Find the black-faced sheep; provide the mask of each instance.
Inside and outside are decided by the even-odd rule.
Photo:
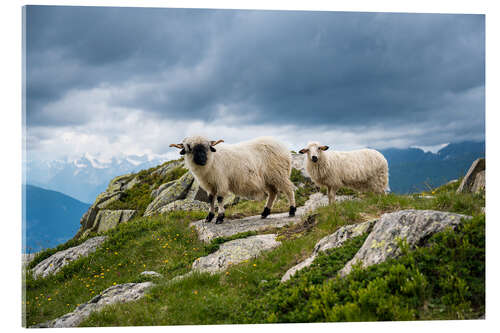
[[[218,215],[215,223],[222,223],[224,219],[224,207],[223,203],[224,197],[231,192],[238,196],[254,200],[261,200],[268,194],[267,203],[261,215],[263,219],[270,214],[272,206],[277,195],[281,191],[287,195],[290,207],[289,215],[294,216],[296,211],[294,193],[294,186],[290,180],[291,168],[291,154],[287,147],[270,137],[262,137],[249,141],[233,144],[224,144],[213,148],[224,140],[212,141],[200,136],[186,137],[180,144],[173,144],[169,146],[181,149],[180,154],[185,156],[185,163],[203,189],[209,194],[210,210],[205,222],[210,222],[215,215],[215,198],[218,203]]]
[[[346,152],[338,151],[327,151],[328,146],[322,146],[317,142],[309,142],[306,148],[299,151],[302,154],[307,154],[306,159],[306,170],[309,174],[316,185],[326,187],[328,191],[329,204],[335,202],[335,194],[338,189],[342,187],[346,187],[363,192],[385,193],[388,188],[388,164],[384,156],[378,151],[371,149],[364,149]]]

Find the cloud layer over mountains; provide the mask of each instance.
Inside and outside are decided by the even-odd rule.
[[[108,158],[117,154],[177,154],[168,149],[168,143],[180,141],[185,135],[199,133],[233,142],[261,135],[274,135],[296,149],[313,138],[339,149],[350,149],[368,146],[377,148],[438,145],[448,142],[484,139],[484,83],[484,15],[464,15],[228,10],[29,6],[26,11],[27,91],[27,147],[31,158],[55,158],[66,155],[90,153]]]

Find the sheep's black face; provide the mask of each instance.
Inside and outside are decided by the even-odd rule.
[[[207,161],[207,149],[204,145],[200,144],[198,144],[193,147],[192,151],[193,155],[193,160],[195,164],[202,166],[206,165]]]

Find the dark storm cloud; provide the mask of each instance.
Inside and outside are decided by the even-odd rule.
[[[440,124],[450,126],[451,134],[471,132],[471,136],[484,133],[484,15],[401,14],[249,11],[68,7],[29,7],[27,12],[28,88],[28,124],[71,124],[71,118],[44,115],[43,109],[48,103],[59,100],[71,90],[88,89],[103,85],[119,86],[125,84],[147,85],[149,89],[137,89],[125,98],[115,98],[110,102],[115,106],[135,107],[166,118],[214,120],[223,117],[219,110],[224,106],[233,114],[259,124],[329,125],[334,127],[351,126],[384,126]],[[75,122],[85,122],[87,118],[74,116]]]

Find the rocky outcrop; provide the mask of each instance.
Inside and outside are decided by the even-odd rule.
[[[99,233],[104,232],[113,228],[117,226],[118,224],[123,223],[128,221],[135,216],[136,212],[135,210],[109,210],[105,209],[99,211],[94,222],[94,226],[90,228],[90,231],[95,231]]]
[[[320,253],[330,249],[340,247],[348,240],[366,233],[369,232],[377,220],[373,220],[362,223],[344,226],[340,228],[334,233],[323,238],[316,244],[311,255],[303,261],[288,270],[281,279],[281,283],[288,280],[299,271],[311,265],[316,258]]]
[[[160,208],[159,207],[158,213],[167,213],[173,211],[179,210],[188,211],[196,211],[194,210],[208,211],[209,209],[209,204],[205,202],[200,201],[196,200],[185,199],[181,200],[177,200],[166,205]]]
[[[198,258],[192,265],[192,271],[197,272],[204,272],[215,273],[226,269],[230,266],[257,257],[261,252],[272,249],[280,245],[280,242],[275,240],[275,234],[266,234],[264,235],[258,235],[242,239],[238,239],[224,243],[220,247],[217,251],[205,257]]]
[[[309,200],[307,200],[304,206],[297,208],[295,217],[290,217],[287,213],[271,214],[266,219],[262,219],[260,215],[252,216],[239,219],[226,219],[223,224],[206,223],[203,219],[189,224],[197,229],[199,239],[208,242],[217,237],[225,237],[249,231],[260,231],[271,228],[280,228],[288,225],[292,225],[300,222],[302,217],[318,207],[328,205],[328,200],[327,196],[320,193],[315,193],[310,196]],[[352,196],[337,196],[336,200],[340,202],[346,200],[354,199]]]
[[[184,166],[184,161],[182,160],[176,160],[167,163],[159,167],[159,168],[152,172],[153,175],[157,174],[161,176],[165,176],[172,170],[178,167]]]
[[[92,205],[82,217],[80,221],[81,227],[74,238],[77,239],[87,236],[91,230],[96,231],[99,227],[97,222],[96,224],[96,218],[100,210],[104,209],[113,202],[121,198],[125,190],[132,188],[135,184],[139,183],[139,179],[129,174],[118,176],[111,180],[105,192],[98,195],[95,201]]]
[[[193,176],[190,172],[186,172],[183,176],[178,179],[175,183],[168,187],[157,196],[148,206],[145,211],[144,216],[149,216],[160,212],[160,209],[172,202],[181,199],[185,198],[194,180]]]
[[[96,296],[86,303],[80,305],[72,312],[50,321],[36,326],[36,327],[51,328],[76,327],[93,312],[99,311],[104,307],[111,304],[128,302],[137,300],[141,298],[145,295],[145,291],[154,284],[151,282],[144,282],[142,283],[129,283],[113,286],[105,290],[100,294]]]
[[[457,190],[457,193],[477,193],[485,189],[485,158],[479,158],[473,162]]]
[[[398,246],[398,240],[404,240],[412,248],[424,244],[427,239],[434,234],[443,230],[448,227],[454,228],[459,225],[462,219],[467,219],[472,217],[459,214],[428,210],[403,210],[396,212],[385,214],[376,222],[371,232],[360,249],[353,258],[345,266],[339,273],[342,276],[349,274],[354,264],[360,263],[362,267],[366,267],[383,262],[388,259],[397,257],[402,253]]]
[[[58,271],[71,262],[80,258],[81,257],[86,256],[96,251],[97,248],[106,240],[107,236],[100,236],[89,239],[80,245],[63,250],[56,253],[36,265],[32,270],[34,278],[46,277],[48,275],[57,273]]]
[[[159,196],[158,195],[166,189],[174,184],[175,184],[176,181],[174,180],[169,182],[168,182],[161,185],[156,189],[152,190],[151,195],[151,197],[155,198]]]
[[[485,190],[485,170],[484,170],[477,173],[475,178],[474,183],[471,190],[472,193],[478,193]]]

